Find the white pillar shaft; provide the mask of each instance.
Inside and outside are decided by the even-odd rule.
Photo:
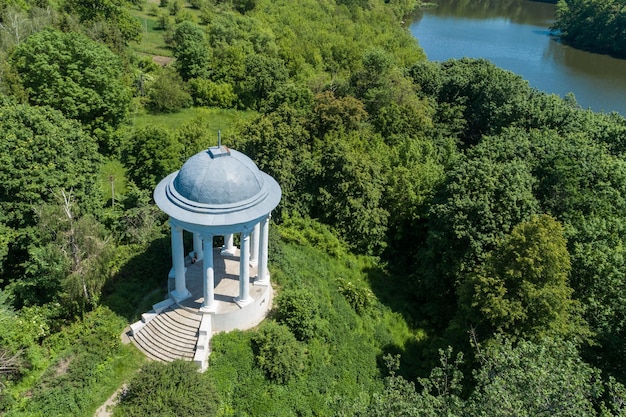
[[[259,247],[259,241],[260,243],[259,234],[260,224],[258,223],[254,226],[254,230],[251,236],[250,249],[251,247],[250,258],[250,265],[254,267],[258,265]]]
[[[213,235],[207,235],[203,237],[204,248],[203,253],[203,291],[204,301],[200,311],[207,312],[211,312],[215,311],[214,269],[213,250]]]
[[[221,254],[224,255],[231,256],[235,255],[236,248],[234,247],[234,243],[233,234],[226,234],[228,235],[224,235],[224,244],[222,248]]]
[[[246,304],[250,301],[249,288],[249,264],[250,234],[247,230],[241,233],[240,252],[240,289],[239,296],[237,301],[241,304]]]
[[[259,247],[260,255],[259,253],[258,273],[257,284],[265,285],[269,285],[270,279],[268,268],[268,257],[269,235],[269,215],[260,222],[259,239]]]
[[[193,249],[197,257],[197,261],[203,259],[203,254],[202,237],[197,233],[193,233]]]
[[[185,275],[184,253],[183,234],[183,230],[181,227],[171,224],[171,235],[172,259],[175,276],[175,290],[172,295],[175,299],[180,300],[186,298],[189,294],[186,288]]]

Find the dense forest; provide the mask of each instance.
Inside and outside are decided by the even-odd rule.
[[[621,57],[626,57],[626,3],[622,0],[605,0],[601,1],[583,0],[558,0],[556,20],[553,28],[562,39],[578,47],[602,53],[606,53]]]
[[[403,23],[419,4],[414,0],[90,0],[0,0],[0,414],[7,416],[89,416],[124,383],[128,383],[113,416],[318,416],[626,416],[626,118],[581,109],[571,95],[563,98],[532,89],[525,80],[484,60],[466,59],[430,63]],[[168,220],[152,201],[153,186],[192,155],[215,144],[220,129],[224,144],[247,154],[282,186],[283,199],[273,215],[270,242],[270,267],[278,296],[270,317],[255,330],[214,335],[208,371],[200,375],[190,362],[154,363],[119,338],[125,327],[166,295],[170,256]]]

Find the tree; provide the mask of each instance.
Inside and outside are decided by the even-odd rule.
[[[367,114],[361,101],[351,96],[340,97],[336,97],[332,91],[326,91],[315,96],[313,111],[310,121],[312,133],[318,137],[323,138],[325,134],[331,131],[342,131],[347,132],[359,129],[361,123],[367,118]]]
[[[536,342],[522,341],[514,345],[509,339],[498,338],[478,353],[483,363],[474,375],[477,385],[470,397],[467,406],[467,415],[471,417],[486,416],[501,417],[513,415],[523,417],[546,415],[558,417],[581,416],[595,416],[594,405],[599,402],[603,389],[598,370],[593,368],[581,360],[574,343],[567,340],[555,339],[541,339]]]
[[[25,272],[22,278],[12,283],[10,287],[18,300],[18,304],[29,305],[41,305],[51,301],[60,302],[68,315],[83,311],[98,305],[102,289],[109,275],[108,264],[113,258],[114,253],[112,241],[102,225],[92,215],[79,213],[73,194],[60,189],[54,203],[39,206],[35,209],[38,219],[37,228],[41,243],[30,245],[28,258],[24,263]]]
[[[317,192],[317,203],[313,215],[331,226],[360,253],[379,255],[386,244],[386,236],[389,213],[383,205],[385,191],[387,184],[388,162],[385,158],[384,145],[379,136],[367,131],[354,131],[346,134],[335,132],[326,136],[326,145],[319,150],[321,154],[320,163],[323,168],[316,178]]]
[[[172,113],[177,112],[192,105],[192,96],[186,91],[186,86],[179,75],[174,71],[166,68],[161,70],[157,78],[149,85],[147,93],[148,97],[147,107],[152,111],[158,113]]]
[[[122,66],[119,58],[105,46],[77,33],[64,33],[49,29],[31,36],[23,43],[16,47],[10,57],[12,64],[18,73],[27,92],[30,104],[42,106],[46,105],[59,110],[68,118],[78,120],[88,129],[98,136],[111,133],[126,117],[131,98],[130,89],[124,82],[122,76]]]
[[[445,130],[457,135],[460,143],[463,147],[475,145],[480,141],[483,135],[494,135],[518,121],[522,120],[529,96],[533,91],[522,77],[499,68],[487,60],[463,58],[459,60],[449,60],[438,65],[439,71],[430,64],[417,63],[411,68],[410,73],[415,83],[427,94],[435,97],[437,104],[434,120]]]
[[[525,151],[509,149],[490,141],[488,146],[479,146],[456,164],[447,174],[446,180],[428,209],[428,234],[425,245],[419,255],[420,273],[415,275],[421,292],[428,295],[424,299],[424,308],[435,324],[446,325],[455,313],[451,306],[457,305],[456,292],[458,283],[463,282],[467,273],[474,270],[508,233],[518,224],[539,211],[539,203],[533,193],[536,181],[531,172],[531,166],[523,157]],[[502,155],[495,156],[500,151]]]
[[[130,1],[124,0],[67,0],[62,4],[66,12],[76,14],[84,27],[91,30],[92,39],[104,42],[114,49],[120,51],[124,49],[132,41],[139,41],[141,37],[141,26],[139,20],[132,15],[129,10]]]
[[[127,147],[123,152],[122,158],[124,163],[128,169],[129,176],[141,189],[153,189],[160,180],[180,168],[181,164],[180,160],[181,146],[172,133],[166,128],[148,126],[132,133]]]
[[[250,108],[259,109],[269,97],[282,83],[286,82],[288,78],[288,74],[283,61],[279,58],[274,58],[259,54],[249,54],[245,60],[245,70],[243,78],[237,86],[236,90],[243,103]]]
[[[193,78],[206,78],[209,72],[210,50],[204,30],[192,22],[185,21],[176,26],[171,36],[171,44],[173,48],[174,57],[176,58],[175,65],[180,75],[184,81],[188,81]]]
[[[0,207],[4,221],[9,226],[17,230],[29,226],[35,226],[36,220],[32,208],[46,202],[53,201],[58,189],[73,190],[77,203],[85,208],[91,206],[98,193],[96,182],[100,159],[94,139],[83,131],[78,123],[65,119],[60,112],[46,107],[34,107],[14,103],[0,99],[0,135],[3,139],[0,143]]]
[[[581,323],[579,304],[571,299],[572,291],[567,282],[571,267],[563,227],[551,217],[546,215],[539,215],[517,225],[489,256],[476,272],[471,275],[461,290],[461,306],[460,315],[466,317],[474,325],[478,325],[480,329],[489,329],[527,339],[551,335],[566,337],[588,336],[587,324]]]
[[[279,296],[277,300],[277,321],[288,326],[299,341],[306,341],[316,336],[320,324],[319,309],[313,294],[309,291],[305,289],[296,289],[294,290],[284,290]]]
[[[237,140],[232,146],[250,156],[256,163],[260,169],[275,178],[281,186],[283,197],[281,204],[275,212],[277,218],[281,218],[281,213],[293,211],[303,215],[309,212],[312,198],[310,181],[311,173],[318,169],[317,162],[311,152],[311,143],[310,135],[304,124],[304,120],[296,109],[286,106],[281,106],[278,110],[266,115],[262,115],[248,123],[237,136]]]

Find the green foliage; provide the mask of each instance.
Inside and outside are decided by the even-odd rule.
[[[288,327],[272,322],[268,322],[261,327],[258,333],[254,336],[253,341],[256,352],[255,358],[259,366],[266,374],[269,379],[275,382],[284,384],[297,377],[302,373],[307,365],[306,353],[306,349],[296,338]]]
[[[421,283],[423,292],[430,295],[426,306],[435,321],[445,318],[450,318],[450,301],[447,297],[452,296],[454,283],[463,271],[470,271],[478,265],[488,252],[494,249],[499,241],[520,222],[527,219],[538,210],[538,202],[533,194],[535,180],[531,173],[528,163],[520,159],[509,161],[493,161],[489,156],[479,156],[462,161],[448,173],[446,184],[430,208],[429,221],[428,251],[423,259],[424,267],[429,264],[433,269],[424,269],[426,275]],[[439,298],[441,309],[431,302]]]
[[[544,339],[536,343],[521,341],[516,345],[505,339],[497,339],[495,343],[487,347],[482,357],[483,363],[475,375],[477,386],[469,400],[469,416],[507,416],[512,414],[522,416],[536,416],[546,412],[553,416],[596,416],[593,403],[598,400],[603,390],[598,371],[582,361],[573,343],[565,340]]]
[[[237,102],[238,98],[232,85],[228,83],[218,83],[201,78],[194,78],[189,81],[189,85],[194,102],[197,106],[214,106],[224,108],[233,108]]]
[[[106,211],[103,215],[103,221],[109,230],[113,233],[116,238],[118,243],[125,244],[133,244],[146,245],[158,238],[162,231],[162,224],[165,216],[156,205],[152,204],[152,190],[143,190],[138,188],[132,181],[125,193],[117,196],[116,208]]]
[[[618,0],[599,1],[579,0],[558,0],[556,11],[556,19],[552,27],[562,39],[578,47],[621,56],[626,56],[626,13],[623,2]]]
[[[339,232],[358,252],[372,255],[379,254],[386,244],[385,239],[389,214],[382,203],[387,183],[386,172],[388,166],[384,158],[383,145],[380,137],[367,131],[358,131],[347,134],[338,133],[326,136],[328,143],[321,150],[320,164],[323,168],[318,179],[318,205],[313,213],[322,220],[334,226]]]
[[[139,21],[130,14],[128,5],[132,3],[126,0],[97,0],[93,1],[85,0],[64,0],[63,5],[64,9],[70,13],[76,14],[85,28],[93,28],[91,33],[95,40],[103,41],[116,50],[121,51],[132,41],[138,41],[141,37],[141,27]]]
[[[465,58],[458,60],[450,60],[441,64],[417,63],[411,68],[410,73],[415,83],[424,93],[436,99],[437,105],[434,118],[436,123],[447,133],[456,137],[462,146],[470,146],[476,144],[483,135],[495,134],[519,120],[523,120],[528,99],[532,92],[527,82],[517,75],[499,68],[489,61]]]
[[[174,55],[176,59],[175,65],[179,73],[184,81],[188,81],[193,78],[204,77],[208,75],[210,57],[208,45],[204,30],[190,21],[184,21],[175,27],[170,39]]]
[[[180,77],[172,71],[164,68],[151,85],[148,87],[147,92],[148,99],[147,106],[150,110],[156,113],[166,113],[177,112],[184,108],[189,107],[192,103],[192,96],[187,92],[187,88]]]
[[[357,313],[362,314],[373,304],[373,294],[367,287],[356,285],[352,282],[341,278],[337,278],[338,286],[338,290]]]
[[[111,394],[145,359],[136,349],[121,345],[119,336],[126,323],[106,308],[99,308],[87,314],[80,320],[64,328],[45,340],[45,347],[51,354],[51,364],[42,375],[31,382],[29,398],[23,401],[5,415],[13,417],[36,417],[49,415],[68,416],[86,416],[93,415],[97,407],[103,403]]]
[[[77,33],[64,33],[52,30],[45,30],[31,36],[12,51],[11,58],[12,64],[18,73],[27,92],[30,103],[36,105],[48,105],[61,111],[67,117],[79,121],[98,136],[109,132],[118,126],[126,117],[131,97],[129,89],[123,81],[121,60],[105,46]]]
[[[79,215],[72,194],[61,191],[58,196],[58,202],[36,208],[37,220],[37,227],[42,240],[40,245],[29,246],[29,257],[23,264],[25,271],[24,276],[9,286],[16,296],[19,305],[39,305],[52,301],[62,303],[65,314],[70,315],[98,304],[102,288],[108,276],[108,263],[113,258],[114,248],[105,229],[92,215]]]
[[[283,241],[316,248],[336,258],[341,258],[347,256],[346,244],[334,235],[329,227],[317,221],[295,216],[285,216],[280,228],[280,236]]]
[[[294,109],[282,106],[278,111],[265,115],[260,116],[246,125],[237,136],[232,147],[252,157],[259,168],[273,177],[281,186],[283,198],[283,202],[275,213],[280,220],[283,211],[287,212],[294,210],[298,213],[305,213],[310,202],[310,198],[305,192],[308,188],[310,166],[315,163],[311,154],[310,138],[301,116]]]
[[[363,57],[363,68],[352,75],[350,82],[356,96],[362,100],[374,126],[384,137],[399,133],[413,135],[420,133],[430,124],[431,111],[427,104],[419,98],[412,80],[404,75],[404,71],[398,67],[391,54],[381,49],[373,49],[366,52]]]
[[[452,348],[446,350],[440,349],[439,354],[440,366],[434,367],[428,378],[420,378],[419,381],[423,388],[422,392],[417,394],[414,383],[396,374],[399,368],[399,356],[394,357],[387,355],[383,358],[390,374],[385,379],[385,387],[382,393],[374,393],[371,403],[365,415],[371,417],[395,416],[418,417],[434,417],[443,415],[452,417],[463,415],[462,411],[465,404],[460,397],[462,374],[459,369],[463,361],[463,355],[458,353],[455,359],[452,355]]]
[[[295,289],[282,291],[277,299],[276,320],[280,323],[287,326],[299,341],[306,341],[320,335],[318,333],[322,330],[320,327],[319,307],[313,293],[306,289]]]
[[[197,367],[194,363],[180,360],[169,363],[151,362],[145,365],[135,377],[130,381],[127,391],[122,395],[120,404],[115,408],[114,416],[195,416],[216,415],[219,403],[218,396],[209,377],[198,372]]]
[[[280,58],[275,58],[262,55],[253,54],[246,57],[244,64],[244,75],[237,86],[238,94],[244,105],[248,108],[257,109],[261,108],[270,95],[283,83],[287,81],[287,71],[283,62]]]
[[[181,146],[172,133],[167,129],[156,127],[146,127],[134,132],[130,138],[126,149],[124,149],[122,158],[123,162],[128,169],[129,176],[140,188],[147,189],[153,189],[159,181],[171,173],[180,168],[180,160]]]
[[[336,97],[332,91],[327,91],[315,96],[313,111],[310,119],[311,127],[311,132],[318,137],[323,138],[328,132],[335,131],[351,131],[358,130],[361,123],[366,119],[367,115],[363,103],[359,100],[351,96],[341,97]]]
[[[466,295],[461,295],[462,310],[460,314],[477,324],[486,323],[490,328],[526,339],[539,337],[550,334],[569,338],[586,334],[585,326],[580,324],[578,304],[571,300],[572,289],[568,286],[568,277],[571,268],[562,226],[551,217],[543,215],[531,217],[528,221],[515,226],[511,232],[488,257],[482,267],[466,281]]]
[[[94,140],[82,131],[78,123],[65,119],[61,113],[49,108],[15,104],[0,98],[0,134],[3,138],[0,147],[0,204],[3,221],[8,225],[18,229],[36,224],[32,207],[52,201],[59,189],[72,190],[79,205],[89,207],[91,199],[97,194],[96,175],[100,160]]]

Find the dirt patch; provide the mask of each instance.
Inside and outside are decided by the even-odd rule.
[[[69,357],[62,359],[57,365],[55,369],[54,378],[58,377],[67,373],[68,368],[72,361],[72,357]]]
[[[163,67],[168,65],[172,63],[175,59],[172,57],[160,56],[156,55],[152,57],[152,61],[157,64]]]
[[[114,406],[118,404],[121,393],[127,389],[127,384],[124,384],[110,396],[103,405],[98,408],[95,413],[93,417],[110,417],[112,414]]]

